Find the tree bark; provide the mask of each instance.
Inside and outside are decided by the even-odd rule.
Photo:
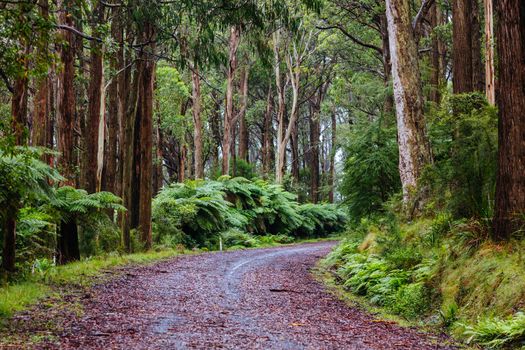
[[[471,41],[472,57],[472,85],[474,90],[477,91],[484,92],[485,85],[485,81],[483,65],[481,48],[482,44],[482,35],[481,28],[480,15],[479,0],[471,0],[471,7],[472,9],[470,19],[471,17],[472,43]]]
[[[286,149],[282,149],[281,145],[283,143],[285,132],[285,125],[286,99],[285,90],[287,84],[282,81],[281,70],[280,71],[281,61],[280,49],[281,33],[278,29],[273,35],[274,57],[274,69],[278,99],[277,122],[278,120],[277,141],[277,155],[275,171],[275,181],[278,183],[282,183],[285,170],[284,168],[285,164],[284,160],[286,156]]]
[[[85,143],[86,147],[87,163],[85,169],[85,189],[90,193],[98,192],[101,188],[104,148],[105,112],[104,70],[103,53],[104,48],[101,44],[95,41],[91,41],[90,73],[88,109],[86,135]],[[103,9],[102,4],[98,3],[92,16],[92,30],[95,36],[99,36],[97,20],[103,21]]]
[[[222,137],[220,131],[221,127],[220,126],[220,119],[221,99],[219,99],[215,90],[212,93],[212,98],[214,102],[214,108],[211,114],[210,119],[210,126],[214,143],[214,145],[212,148],[212,158],[214,172],[219,170],[219,148],[221,147],[221,143]]]
[[[440,38],[433,34],[432,39],[431,64],[432,68],[431,75],[431,89],[429,99],[432,102],[436,104],[440,104],[441,96],[440,90],[442,83],[441,61],[441,49],[442,43]],[[431,27],[435,28],[441,24],[442,20],[442,10],[439,5],[435,3],[430,11],[430,17]]]
[[[37,78],[36,82],[36,91],[33,100],[33,113],[31,143],[33,146],[44,147],[48,146],[47,142],[49,125],[50,124],[49,115],[49,108],[50,104],[49,97],[49,86],[50,84],[49,75]],[[38,0],[41,15],[46,21],[49,17],[49,5],[47,0]],[[41,46],[38,50],[38,55],[45,56],[48,54],[47,43]]]
[[[15,145],[24,145],[27,141],[27,129],[28,96],[28,81],[27,76],[23,75],[16,78],[13,87],[14,92],[12,98],[12,104],[11,108],[13,133],[15,137]]]
[[[201,92],[200,79],[198,71],[198,67],[195,65],[192,70],[192,110],[194,125],[194,147],[195,179],[204,179],[203,147],[203,143],[202,128],[203,130],[201,115]]]
[[[472,78],[472,51],[471,47],[472,39],[472,31],[470,17],[472,11],[471,0],[454,0],[452,8],[453,26],[453,89],[454,93],[461,93],[473,91]]]
[[[75,45],[73,34],[67,30],[61,30],[61,38],[63,43],[60,47],[60,56],[62,64],[62,70],[59,75],[57,92],[58,96],[57,134],[59,155],[58,164],[59,171],[65,178],[63,184],[73,186],[75,185],[75,175],[74,140],[75,118],[75,94],[74,79],[75,73],[74,69]],[[64,10],[60,14],[60,22],[70,27],[73,27],[73,22],[70,10],[74,4],[69,0],[64,1]]]
[[[498,59],[498,69],[497,100],[499,111],[499,124],[498,129],[499,141],[497,178],[493,228],[493,235],[495,239],[508,239],[518,230],[523,229],[525,206],[525,149],[525,80],[525,2],[516,0],[500,0],[494,3],[497,21],[496,36]]]
[[[104,158],[104,166],[103,189],[113,193],[117,193],[118,183],[118,176],[119,144],[120,127],[121,121],[120,117],[121,115],[120,108],[122,108],[119,102],[119,77],[125,73],[123,71],[112,77],[108,89],[108,96],[109,100],[107,118],[108,127],[107,150],[107,154]],[[122,39],[122,32],[120,26],[120,21],[118,17],[118,8],[113,8],[113,19],[111,23],[111,35],[117,43],[121,43]],[[121,60],[122,50],[120,47],[115,54],[110,57],[110,64],[112,72],[117,72],[122,68],[119,64]]]
[[[309,163],[310,171],[310,194],[312,203],[317,203],[319,199],[319,191],[320,175],[319,169],[320,165],[319,160],[320,127],[320,122],[319,118],[320,106],[317,97],[314,97],[310,104],[310,116],[309,120],[310,134],[310,153],[309,157],[310,165]]]
[[[249,147],[249,136],[248,127],[246,119],[246,115],[248,95],[248,91],[249,85],[248,86],[249,76],[249,67],[244,67],[242,71],[240,88],[241,96],[239,115],[239,158],[247,162],[249,161],[248,157],[249,157],[248,151]]]
[[[140,151],[140,160],[136,169],[140,169],[139,179],[140,183],[139,228],[141,232],[141,239],[145,249],[150,249],[152,244],[151,217],[152,187],[152,182],[153,162],[152,158],[153,144],[153,109],[154,87],[154,78],[156,63],[152,57],[148,55],[142,78],[139,98],[140,104],[139,126],[140,144],[138,147]],[[154,37],[154,30],[151,24],[147,23],[145,31],[146,37],[150,39]],[[150,45],[151,50],[155,50],[154,44]]]
[[[140,234],[140,238],[144,248],[149,249],[152,243],[151,230],[151,206],[153,187],[153,102],[156,60],[155,56],[155,45],[156,31],[154,25],[150,22],[146,21],[143,25],[139,38],[143,42],[150,43],[137,53],[136,67],[130,96],[128,100],[128,107],[125,125],[123,168],[123,186],[122,190],[124,203],[127,210],[122,224],[123,228],[123,242],[126,250],[131,251],[131,240],[130,233],[131,229],[137,229]]]
[[[67,222],[63,221],[60,224],[58,239],[58,247],[59,253],[58,260],[60,264],[65,264],[70,262],[79,260],[80,256],[78,236],[78,228],[76,222],[73,220]]]
[[[263,149],[262,156],[263,170],[263,174],[264,178],[267,178],[271,171],[272,160],[273,156],[272,148],[273,140],[273,125],[272,121],[273,115],[273,105],[272,86],[270,82],[268,89],[267,98],[267,104],[265,113],[264,117],[263,138]]]
[[[454,0],[452,5],[453,29],[453,90],[455,94],[476,91],[483,91],[484,87],[481,57],[481,37],[478,0]]]
[[[331,140],[330,161],[330,165],[329,186],[330,190],[329,191],[329,202],[334,204],[335,182],[335,157],[337,149],[336,144],[337,146],[337,141],[336,137],[337,133],[337,123],[336,114],[334,110],[331,116]]]
[[[5,218],[2,218],[6,221],[3,226],[5,229],[3,240],[2,261],[2,270],[9,272],[14,272],[16,265],[16,230],[17,216],[18,210],[13,209],[7,211]]]
[[[403,192],[403,200],[406,205],[414,201],[414,209],[422,203],[423,198],[418,199],[415,192],[418,188],[418,181],[425,166],[431,162],[431,153],[425,130],[424,105],[417,49],[410,17],[410,6],[408,0],[387,0],[387,15],[392,66],[392,70],[398,134],[399,158],[399,168]]]
[[[495,104],[495,85],[494,62],[494,49],[493,47],[494,43],[493,36],[494,38],[493,29],[493,0],[484,0],[485,26],[485,86],[486,96],[489,103],[493,105]]]
[[[391,58],[389,42],[388,29],[388,25],[386,15],[381,15],[380,22],[381,26],[382,52],[384,81],[385,87],[389,88],[391,84]],[[387,114],[391,114],[394,109],[394,99],[390,89],[387,89],[384,105],[384,112]]]
[[[230,158],[232,138],[232,134],[234,123],[234,114],[233,101],[234,79],[237,68],[237,54],[240,38],[240,28],[236,26],[232,26],[230,29],[229,50],[229,58],[227,72],[227,80],[224,125],[223,141],[222,146],[222,174],[227,176],[230,172]]]

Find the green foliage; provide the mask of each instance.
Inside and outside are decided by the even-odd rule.
[[[50,213],[52,212],[57,224],[61,222],[75,222],[80,228],[80,243],[81,253],[88,256],[107,251],[113,251],[119,248],[120,241],[120,235],[118,227],[113,219],[114,212],[127,210],[121,205],[121,199],[117,196],[109,192],[100,192],[89,194],[84,190],[74,188],[67,186],[56,189],[55,200],[48,204]]]
[[[237,229],[230,229],[220,234],[221,235],[225,248],[240,247],[254,247],[258,245],[258,240],[251,235],[243,232]]]
[[[496,175],[497,155],[497,116],[496,109],[488,104],[482,94],[476,93],[447,96],[439,109],[430,115],[429,133],[433,147],[435,165],[428,169],[422,180],[432,188],[433,205],[444,209],[452,213],[455,218],[466,217],[490,217],[492,213]]]
[[[495,349],[505,347],[519,348],[523,349],[525,346],[525,313],[519,312],[514,315],[506,319],[487,317],[480,319],[476,325],[472,326],[467,325],[464,335],[468,337],[468,343],[473,342],[478,343],[491,349]]]
[[[428,288],[424,281],[418,281],[419,274],[417,272],[419,265],[411,269],[400,269],[393,265],[391,261],[382,258],[376,255],[358,252],[355,243],[344,243],[327,257],[326,263],[334,268],[337,275],[344,287],[358,295],[365,296],[372,304],[385,307],[394,313],[410,319],[418,317],[426,313],[429,309],[431,300]]]
[[[296,201],[296,196],[284,190],[279,186],[260,180],[251,181],[241,177],[232,178],[228,176],[223,176],[214,181],[188,181],[183,184],[173,184],[163,189],[153,201],[154,241],[159,244],[169,236],[172,243],[179,243],[191,246],[216,246],[219,232],[230,229],[225,237],[238,237],[232,233],[251,234],[258,236],[273,235],[278,238],[291,236],[296,237],[318,237],[343,230],[346,217],[342,211],[335,206],[326,204],[318,205],[307,204],[299,205]]]
[[[345,152],[347,156],[345,163],[345,169],[340,188],[352,219],[357,223],[363,217],[368,217],[382,210],[384,204],[392,194],[400,190],[400,184],[398,168],[398,149],[396,139],[395,128],[383,128],[379,120],[368,124],[359,124],[354,127],[347,138],[348,142],[345,146]]]

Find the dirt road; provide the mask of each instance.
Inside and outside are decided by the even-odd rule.
[[[415,349],[447,349],[436,338],[386,322],[381,322],[365,312],[348,306],[326,291],[324,287],[312,277],[310,270],[320,258],[327,254],[335,243],[325,242],[273,248],[183,256],[151,266],[130,269],[112,281],[97,285],[82,296],[75,299],[80,311],[71,313],[71,306],[65,305],[62,312],[52,309],[42,315],[24,315],[15,327],[20,331],[37,333],[40,326],[50,322],[57,323],[54,340],[42,343],[37,347],[68,349]]]

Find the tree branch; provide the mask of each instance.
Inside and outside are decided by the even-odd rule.
[[[413,21],[412,25],[415,37],[420,35],[421,26],[424,20],[430,9],[435,2],[435,0],[424,0],[418,12]]]
[[[324,30],[337,29],[352,41],[357,44],[364,47],[372,49],[376,51],[381,55],[383,54],[383,50],[379,47],[372,44],[369,44],[364,42],[357,38],[352,35],[339,25],[331,25],[326,27],[316,26],[317,29]]]

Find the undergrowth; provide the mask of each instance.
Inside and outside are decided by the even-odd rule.
[[[360,225],[351,230],[351,237],[344,241],[324,260],[323,265],[332,272],[341,286],[350,292],[366,299],[368,303],[411,321],[435,326],[439,325],[463,341],[491,348],[520,348],[525,346],[525,277],[525,266],[522,255],[524,243],[518,239],[509,243],[496,243],[488,239],[486,223],[481,220],[454,220],[450,215],[441,214],[432,219],[420,219],[407,224],[395,223],[395,219],[363,220]]]

